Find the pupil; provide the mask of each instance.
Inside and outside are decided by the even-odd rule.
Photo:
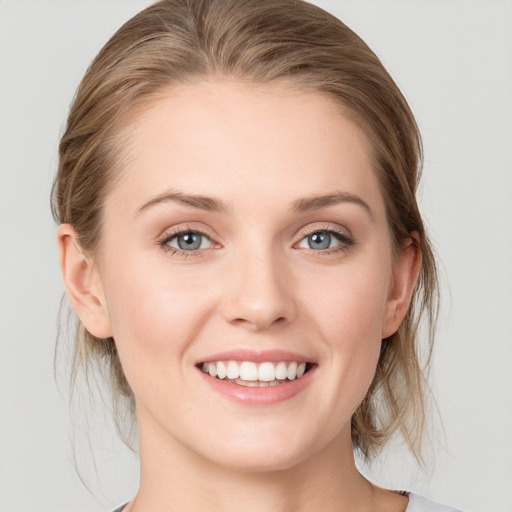
[[[331,241],[331,235],[327,233],[316,233],[309,236],[309,247],[313,249],[325,249],[329,248]]]
[[[182,235],[178,237],[178,245],[180,249],[189,250],[194,250],[199,248],[201,244],[201,240],[200,235],[193,233],[188,233]]]

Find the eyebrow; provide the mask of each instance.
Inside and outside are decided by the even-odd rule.
[[[177,202],[193,208],[209,211],[224,213],[228,213],[232,210],[226,203],[218,199],[202,195],[187,194],[177,191],[163,193],[153,198],[141,206],[136,212],[136,216],[151,207],[160,204],[168,202]],[[291,210],[296,212],[305,213],[338,204],[345,203],[351,203],[356,204],[364,208],[372,219],[375,219],[374,213],[368,204],[360,197],[355,194],[348,192],[341,191],[329,194],[313,196],[299,199],[293,202]]]
[[[293,204],[293,210],[303,213],[342,203],[351,203],[356,204],[364,208],[373,220],[375,220],[375,216],[370,206],[360,197],[354,193],[340,191],[325,195],[320,195],[296,200]]]
[[[187,194],[175,191],[177,192],[166,192],[153,198],[144,204],[137,210],[136,215],[137,216],[145,210],[158,204],[169,202],[177,202],[191,207],[208,211],[227,213],[229,210],[228,206],[223,202],[217,199],[206,196]]]

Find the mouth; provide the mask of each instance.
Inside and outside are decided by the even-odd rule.
[[[315,365],[314,363],[293,361],[265,362],[222,360],[198,363],[198,368],[204,373],[215,379],[247,387],[268,387],[279,386],[300,379],[312,369]]]

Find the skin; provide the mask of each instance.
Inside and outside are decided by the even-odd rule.
[[[410,243],[393,260],[383,198],[371,160],[371,149],[364,134],[331,99],[318,93],[294,90],[282,84],[250,85],[221,80],[173,88],[125,129],[127,154],[122,174],[105,200],[103,232],[99,252],[93,256],[80,252],[73,227],[63,224],[58,231],[62,270],[69,295],[80,318],[92,335],[115,338],[125,374],[135,394],[140,438],[141,490],[128,508],[133,512],[189,510],[257,511],[404,511],[408,498],[374,487],[359,474],[354,463],[350,433],[350,418],[367,391],[374,373],[382,340],[396,331],[407,310],[417,273],[419,255]],[[195,365],[210,355],[235,348],[254,350],[288,350],[305,356],[317,366],[306,387],[292,398],[265,406],[236,402],[211,390]],[[177,252],[176,228],[204,233],[200,250]],[[207,196],[222,204],[222,212],[184,203],[176,194]],[[343,192],[344,200],[302,211],[296,209],[298,202]],[[312,232],[338,231],[340,241],[333,234],[330,248],[323,250],[310,246]]]

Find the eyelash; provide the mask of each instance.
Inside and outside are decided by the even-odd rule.
[[[344,231],[336,229],[331,226],[326,226],[322,228],[316,227],[301,233],[299,242],[293,245],[296,247],[306,238],[315,234],[320,233],[327,234],[332,236],[340,243],[337,246],[323,250],[315,250],[310,248],[306,250],[312,253],[317,253],[314,255],[325,256],[335,255],[341,252],[345,252],[355,245],[356,243],[352,236],[348,233]]]
[[[337,246],[322,250],[315,250],[310,248],[306,250],[318,255],[327,256],[347,251],[356,244],[355,240],[347,233],[330,227],[318,228],[318,227],[301,233],[299,241],[292,246],[299,249],[298,245],[306,238],[317,233],[324,233],[332,236],[340,243]],[[210,236],[199,230],[188,227],[185,227],[166,233],[158,239],[158,245],[166,252],[184,258],[195,256],[200,256],[206,249],[199,249],[186,251],[170,246],[169,242],[180,235],[195,234],[204,237],[209,240],[212,245],[215,245]]]
[[[184,227],[170,232],[167,232],[159,238],[158,245],[166,252],[170,254],[185,258],[193,256],[200,256],[206,249],[189,250],[187,251],[168,245],[170,241],[180,236],[180,235],[193,234],[198,235],[205,238],[215,245],[210,236],[203,232],[197,229],[188,227]]]

